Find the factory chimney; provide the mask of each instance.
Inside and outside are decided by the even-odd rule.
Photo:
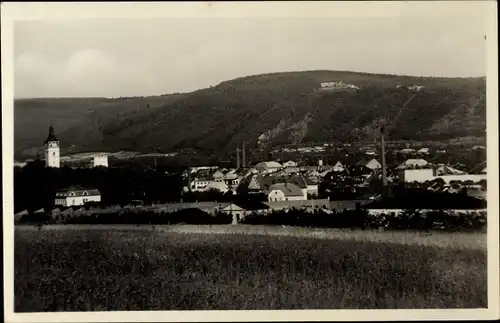
[[[243,142],[242,147],[242,167],[245,168],[246,166],[246,155],[245,142]]]
[[[382,174],[382,183],[385,193],[385,190],[387,186],[386,164],[385,153],[384,131],[384,127],[383,125],[380,129],[381,141],[381,154]]]
[[[240,167],[240,153],[239,144],[236,149],[236,168],[239,169]]]

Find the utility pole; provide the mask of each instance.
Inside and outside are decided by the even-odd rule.
[[[380,129],[381,150],[381,154],[382,172],[382,183],[384,192],[385,192],[387,185],[386,165],[385,152],[384,132],[384,125],[382,125]]]

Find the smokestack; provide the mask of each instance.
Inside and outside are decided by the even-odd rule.
[[[384,131],[384,126],[382,126],[380,130],[381,134],[381,153],[382,173],[382,184],[384,188],[387,186],[386,166],[385,153]]]
[[[246,166],[246,155],[245,142],[243,142],[242,147],[242,165],[244,169]]]
[[[240,167],[240,155],[239,144],[236,149],[236,155],[237,159],[236,164],[236,168],[239,169]]]

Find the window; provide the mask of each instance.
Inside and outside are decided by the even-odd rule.
[[[72,197],[76,195],[74,194],[76,193],[72,192],[68,195]]]
[[[55,156],[55,152],[53,152],[53,156]]]
[[[82,195],[84,196],[88,196],[88,192],[86,191],[84,191]]]

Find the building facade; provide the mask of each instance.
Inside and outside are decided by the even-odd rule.
[[[92,167],[100,167],[98,166],[104,167],[108,167],[108,156],[103,154],[101,155],[96,155],[92,157]]]
[[[49,128],[49,134],[47,138],[44,143],[45,163],[46,167],[50,167],[59,168],[60,166],[60,147],[59,142],[55,135],[52,125]]]
[[[62,190],[56,193],[55,201],[55,205],[58,206],[68,207],[73,206],[81,206],[89,202],[101,202],[101,195],[98,189],[66,189],[66,190]]]

